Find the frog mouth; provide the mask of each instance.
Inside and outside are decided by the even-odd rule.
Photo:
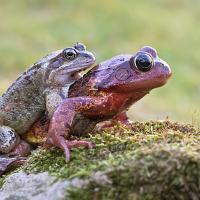
[[[89,67],[82,69],[78,71],[77,71],[70,76],[76,80],[80,79],[81,78],[82,78],[85,73],[84,74],[84,70],[85,70]]]
[[[71,77],[75,79],[76,80],[80,79],[81,78],[82,78],[85,73],[84,70],[92,68],[92,67],[94,63],[95,62],[88,62],[88,65],[87,66],[82,68],[79,70],[78,70],[71,74]]]

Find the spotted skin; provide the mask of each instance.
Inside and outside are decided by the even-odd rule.
[[[5,126],[1,126],[0,129],[0,142],[2,145],[1,144],[0,149],[2,152],[9,153],[15,146],[15,145],[19,143],[19,137],[16,137],[15,131],[9,127]]]

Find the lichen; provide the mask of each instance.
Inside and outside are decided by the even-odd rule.
[[[92,141],[96,146],[91,149],[86,149],[80,148],[71,150],[71,161],[66,164],[63,152],[57,149],[47,150],[42,149],[41,147],[33,151],[25,165],[18,169],[30,173],[48,172],[49,174],[58,178],[71,180],[74,178],[88,180],[88,185],[84,188],[71,187],[68,192],[70,199],[101,199],[190,199],[194,199],[200,191],[200,133],[193,126],[165,121],[161,122],[157,121],[144,122],[146,123],[135,122],[127,126],[121,124],[105,129],[100,132],[92,132],[86,139]],[[110,180],[110,183],[102,185],[94,178],[95,174],[101,172]],[[2,177],[0,181],[2,184],[5,177]]]

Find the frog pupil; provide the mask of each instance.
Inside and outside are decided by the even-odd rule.
[[[145,54],[140,54],[142,55],[138,55],[135,59],[135,64],[138,70],[145,72],[150,70],[151,69],[152,63],[153,62],[151,57],[149,55]]]
[[[74,55],[73,52],[67,52],[68,57],[69,56],[73,56]]]
[[[73,50],[66,50],[65,53],[65,55],[68,60],[72,60],[75,59],[76,55],[76,52]]]

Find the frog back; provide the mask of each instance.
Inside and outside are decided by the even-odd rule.
[[[93,96],[99,95],[99,92],[104,90],[101,87],[101,89],[97,86],[104,84],[105,86],[108,82],[113,80],[111,79],[115,79],[115,72],[119,67],[120,69],[121,64],[125,63],[126,61],[130,59],[131,55],[132,54],[124,54],[122,55],[118,55],[95,66],[90,70],[80,79],[70,86],[69,91],[69,97],[86,96]]]
[[[27,131],[32,124],[41,116],[44,111],[45,107],[45,101],[44,97],[42,93],[43,90],[42,85],[42,79],[40,74],[38,70],[38,66],[34,66],[22,74],[8,89],[2,96],[0,99],[0,123],[3,125],[9,126],[14,129],[20,134],[22,134]]]

